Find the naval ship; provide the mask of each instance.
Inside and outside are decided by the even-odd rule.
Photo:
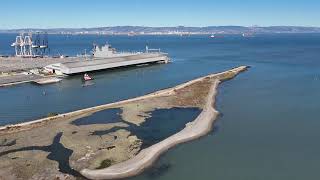
[[[147,45],[145,52],[117,52],[115,48],[112,48],[110,44],[107,44],[103,46],[94,45],[93,49],[92,54],[89,58],[84,58],[84,59],[71,62],[63,63],[60,66],[60,71],[64,74],[70,75],[71,74],[75,74],[87,72],[107,69],[128,66],[156,63],[168,63],[170,60],[167,53],[163,53],[160,49],[149,49]]]

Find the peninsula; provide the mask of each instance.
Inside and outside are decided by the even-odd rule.
[[[241,66],[221,73],[213,74],[190,81],[174,87],[162,90],[140,97],[63,114],[54,115],[38,120],[15,125],[0,127],[0,178],[13,179],[39,179],[46,178],[75,179],[79,177],[85,177],[91,179],[117,179],[137,175],[147,168],[164,152],[176,145],[185,142],[201,137],[210,131],[218,113],[213,107],[217,88],[220,82],[231,79],[248,68],[247,66]],[[173,131],[157,130],[161,132],[166,131],[157,137],[151,137],[152,133],[144,130],[151,128],[150,123],[161,120],[161,123],[170,122],[166,130],[176,126]],[[187,116],[195,118],[183,120],[163,118],[153,119],[161,111],[160,115],[170,112],[181,113],[191,113]]]

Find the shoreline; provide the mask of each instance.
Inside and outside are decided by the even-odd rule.
[[[178,144],[196,139],[209,133],[218,114],[214,107],[215,98],[219,83],[233,78],[242,72],[247,70],[248,66],[241,66],[221,73],[210,74],[178,85],[173,87],[157,91],[143,96],[79,110],[41,119],[26,122],[14,125],[7,125],[0,128],[0,135],[3,139],[0,145],[4,147],[0,160],[3,162],[0,167],[0,173],[10,173],[14,177],[22,177],[26,179],[33,177],[40,179],[46,177],[68,176],[72,179],[79,177],[73,173],[76,172],[88,178],[95,179],[115,179],[129,177],[137,175],[143,172],[145,168],[149,167],[158,159],[160,155]],[[181,127],[161,139],[161,141],[157,141],[147,148],[141,149],[143,139],[144,138],[127,128],[133,124],[138,127],[141,124],[157,109],[170,109],[175,107],[186,108],[199,108],[201,112],[181,125]],[[122,119],[118,122],[96,123],[92,114],[115,108],[122,108],[122,113],[117,115]],[[57,150],[51,152],[53,159],[58,164],[53,164],[51,159],[46,156],[46,149],[40,149],[51,144],[50,147],[57,143],[61,144]],[[71,123],[80,118],[88,118],[91,122],[79,126]],[[59,156],[56,152],[67,150],[73,153],[64,154],[69,160],[65,161],[58,158]],[[36,156],[27,153],[27,150],[37,148],[41,150]],[[106,121],[112,120],[112,113],[103,115]],[[11,152],[16,152],[17,158],[12,159]],[[25,159],[31,162],[29,166],[25,166]],[[168,119],[167,116],[164,120],[169,122],[177,119]],[[50,173],[43,174],[43,171],[49,171]],[[14,169],[10,168],[14,165]],[[101,134],[94,134],[100,132]]]
[[[3,134],[13,133],[17,132],[31,129],[45,125],[47,123],[57,120],[61,118],[66,118],[84,114],[91,114],[104,109],[109,108],[123,104],[141,100],[154,97],[169,96],[175,93],[176,90],[182,89],[197,82],[201,81],[207,78],[217,78],[222,81],[233,77],[227,78],[223,78],[219,77],[229,73],[236,75],[245,70],[249,67],[247,66],[240,66],[229,70],[218,73],[212,74],[194,79],[181,84],[174,87],[168,88],[161,90],[142,96],[137,97],[116,102],[105,104],[87,108],[74,111],[66,113],[55,115],[57,116],[41,118],[37,120],[29,121],[15,124],[11,124],[0,126],[0,135]]]
[[[87,178],[92,179],[119,179],[131,177],[142,173],[145,169],[149,167],[158,159],[160,155],[167,151],[171,148],[179,144],[193,140],[201,137],[207,134],[213,128],[213,123],[216,119],[218,112],[214,108],[215,99],[217,92],[217,88],[221,81],[219,80],[215,80],[214,84],[210,87],[210,91],[208,95],[206,104],[203,109],[199,116],[193,121],[187,124],[185,128],[182,130],[164,140],[145,149],[144,149],[133,158],[123,162],[114,165],[104,169],[99,170],[95,170],[83,169],[80,173]]]

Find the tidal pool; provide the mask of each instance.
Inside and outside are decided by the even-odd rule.
[[[92,115],[88,116],[72,121],[71,124],[78,126],[84,125],[99,124],[103,124],[119,122],[121,119],[120,113],[121,115],[122,110],[119,108],[116,109],[109,109],[93,113]]]
[[[147,118],[145,122],[138,126],[134,124],[126,122],[130,126],[123,128],[125,127],[115,127],[108,130],[95,131],[90,135],[95,135],[100,136],[114,132],[120,129],[125,129],[131,132],[131,134],[136,136],[143,141],[142,147],[140,148],[145,148],[158,142],[159,142],[183,129],[187,123],[193,121],[201,113],[201,109],[197,108],[172,108],[170,109],[157,109],[151,112],[150,113],[151,117]]]

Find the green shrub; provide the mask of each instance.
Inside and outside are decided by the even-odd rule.
[[[114,163],[114,161],[110,159],[105,159],[107,160],[103,160],[100,165],[97,169],[102,169],[106,168],[110,166]]]

